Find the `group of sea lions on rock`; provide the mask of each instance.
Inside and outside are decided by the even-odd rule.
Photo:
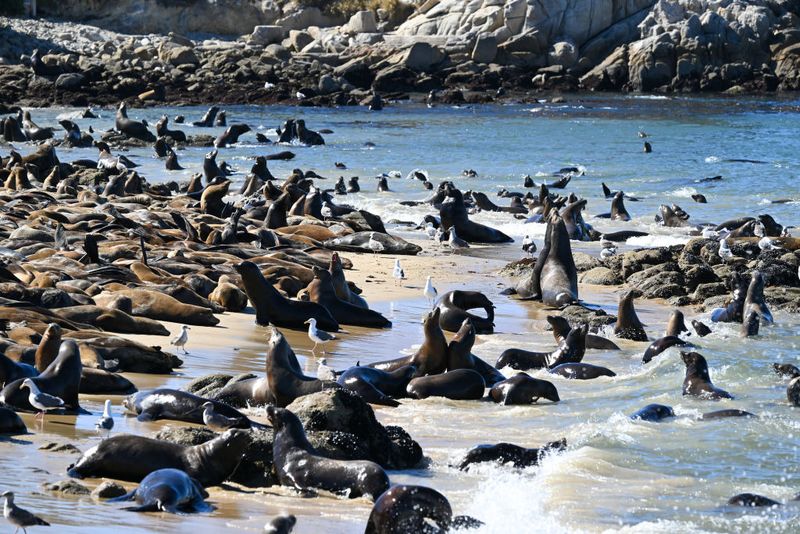
[[[401,428],[380,426],[368,404],[397,406],[406,399],[492,400],[502,406],[561,400],[555,384],[520,371],[508,378],[497,369],[538,370],[578,380],[616,376],[611,369],[583,362],[587,350],[620,350],[614,342],[589,331],[596,319],[613,324],[617,338],[642,342],[650,341],[632,303],[638,296],[670,298],[676,307],[703,301],[707,308],[717,304],[711,320],[743,323],[742,336],[757,335],[759,323],[772,323],[764,287],[798,286],[796,241],[768,216],[724,223],[713,231],[731,230],[727,236],[699,237],[682,246],[635,251],[576,262],[570,239],[620,241],[642,233],[628,230],[602,235],[582,219],[587,200],[553,195],[547,189],[566,187],[577,171],[567,168],[558,182],[540,185],[539,196],[505,193],[513,201],[509,209],[498,208],[481,192],[462,193],[453,182],[443,182],[427,200],[407,204],[428,205],[440,215],[424,222],[471,243],[507,243],[511,237],[469,219],[470,209],[499,210],[528,221],[548,223],[544,243],[535,263],[509,293],[564,311],[548,317],[557,347],[541,353],[508,348],[493,366],[471,352],[477,335],[494,333],[494,304],[480,292],[457,290],[444,293],[424,320],[422,345],[410,356],[349,367],[327,380],[304,375],[292,347],[277,328],[301,329],[312,318],[322,330],[337,332],[343,324],[387,329],[392,323],[370,307],[344,275],[351,263],[335,251],[418,254],[420,247],[388,233],[377,215],[337,203],[331,192],[315,186],[313,173],[297,169],[279,184],[260,158],[247,177],[241,196],[231,201],[229,180],[211,151],[189,183],[149,183],[100,141],[101,161],[60,162],[54,143],[43,144],[26,157],[13,150],[0,161],[0,234],[2,249],[0,317],[8,326],[0,357],[0,430],[25,431],[15,411],[37,411],[34,395],[22,386],[32,383],[42,393],[64,401],[56,411],[82,414],[79,393],[130,394],[123,405],[143,420],[169,419],[203,425],[220,432],[189,436],[187,444],[133,435],[115,435],[88,450],[68,471],[72,477],[109,477],[143,484],[125,499],[136,499],[139,510],[208,510],[203,487],[248,476],[238,467],[261,450],[259,484],[267,480],[303,491],[322,490],[375,500],[367,532],[414,532],[432,520],[442,532],[454,526],[473,527],[481,523],[469,517],[454,517],[445,497],[429,487],[391,486],[386,470],[418,466],[423,451]],[[178,357],[116,335],[131,333],[168,335],[160,321],[215,326],[222,311],[242,311],[249,301],[255,310],[255,323],[273,326],[266,344],[265,376],[206,377],[183,390],[159,389],[142,392],[116,372],[168,373],[182,364]],[[583,306],[578,295],[579,267],[585,274],[632,286],[621,295],[616,320]],[[525,466],[567,446],[563,439],[535,450],[504,443],[472,449],[459,467],[486,460]],[[712,384],[705,357],[697,352],[681,352],[687,370],[682,393],[704,399],[732,398],[730,394]],[[680,336],[689,332],[676,309],[665,334],[645,349],[644,365],[671,347],[698,348]],[[124,101],[117,110],[116,133],[160,146],[146,124],[128,118]],[[325,142],[301,120],[291,120],[279,131],[279,142],[315,145]],[[333,407],[360,414],[362,425],[314,428]],[[630,416],[656,422],[675,415],[669,406],[649,405]],[[266,438],[265,425],[252,421],[238,409],[265,406],[274,437]],[[233,124],[213,144],[220,149],[237,140],[249,127]],[[621,191],[612,194],[611,219],[630,220]],[[661,207],[660,220],[671,226],[689,218],[681,209]],[[800,371],[790,369],[789,401],[800,406]],[[157,127],[160,138],[180,142],[182,135],[162,120]],[[739,409],[705,413],[704,419],[752,415]],[[8,139],[18,141],[9,117],[3,125]],[[707,335],[708,327],[692,320],[697,336]],[[718,297],[731,287],[734,298],[722,303]],[[775,236],[769,247],[750,240]],[[25,140],[40,136],[29,124]],[[448,343],[443,330],[456,333]],[[487,317],[469,312],[480,307]]]

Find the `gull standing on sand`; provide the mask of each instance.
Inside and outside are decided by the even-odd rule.
[[[310,318],[304,323],[309,325],[308,336],[315,344],[311,351],[313,355],[318,344],[323,346],[323,354],[326,354],[324,344],[337,338],[335,336],[325,331],[316,328],[316,318]]]
[[[384,248],[383,244],[379,241],[375,239],[375,232],[371,232],[368,244],[369,249],[374,253],[383,252]]]
[[[111,415],[111,400],[106,399],[105,402],[103,414],[101,418],[97,421],[95,426],[97,431],[105,430],[107,433],[107,438],[114,426],[114,421]]]
[[[28,399],[30,404],[40,412],[36,417],[41,416],[44,420],[45,411],[53,409],[64,407],[64,401],[60,398],[40,391],[36,384],[31,379],[27,378],[22,383],[22,387],[27,387],[30,391]]]
[[[203,413],[203,421],[205,425],[215,432],[223,432],[236,426],[239,422],[238,420],[229,418],[214,411],[214,404],[211,402],[205,402],[202,406],[204,410]]]
[[[532,255],[536,252],[537,248],[535,242],[530,236],[526,234],[522,242],[522,250],[526,253]]]
[[[428,222],[425,227],[426,234],[428,235],[429,239],[434,239],[437,233],[437,230],[431,222]]]
[[[470,247],[469,243],[457,236],[456,231],[454,226],[449,229],[449,235],[448,244],[453,251]]]
[[[424,290],[424,295],[428,300],[432,308],[434,307],[435,301],[438,295],[436,288],[432,284],[431,276],[428,276],[426,282]]]
[[[327,358],[322,358],[319,363],[317,371],[317,378],[320,380],[336,381],[336,376],[333,368],[327,365]]]
[[[171,344],[175,346],[176,350],[181,349],[183,350],[184,354],[188,354],[185,347],[188,341],[188,334],[189,326],[183,324],[180,334],[171,341]]]
[[[400,263],[400,259],[396,259],[393,272],[393,276],[395,280],[395,285],[405,279],[405,275]]]
[[[16,527],[15,534],[21,529],[27,534],[26,527],[37,526],[50,526],[50,524],[26,510],[21,508],[14,503],[14,493],[10,491],[5,491],[1,496],[5,498],[3,514],[7,521]]]

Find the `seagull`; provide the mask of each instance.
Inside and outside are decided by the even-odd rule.
[[[369,249],[376,253],[380,252],[384,250],[383,244],[379,241],[375,239],[375,232],[371,232],[368,244]]]
[[[436,229],[434,240],[441,243],[445,240],[444,237],[444,232],[441,228],[437,228],[439,229]]]
[[[185,350],[185,346],[188,341],[188,334],[189,326],[183,325],[181,328],[181,333],[171,341],[171,344],[176,346],[176,349],[182,349],[185,355],[189,353]]]
[[[470,247],[469,243],[462,239],[457,236],[456,232],[455,227],[451,227],[449,231],[449,235],[448,244],[452,250],[462,249]]]
[[[758,243],[759,248],[763,251],[770,250],[776,250],[782,248],[775,245],[773,241],[768,237],[765,236],[760,239]]]
[[[645,132],[641,130],[639,131],[638,132],[638,137],[641,138],[647,138],[648,136],[649,135]]]
[[[734,256],[727,243],[727,239],[721,239],[718,254],[722,260],[727,260],[734,257]]]
[[[336,376],[334,370],[328,366],[326,358],[322,358],[319,363],[317,371],[317,378],[320,380],[336,381]]]
[[[26,527],[35,526],[50,526],[50,524],[30,512],[15,505],[14,500],[14,493],[10,491],[5,491],[1,496],[5,498],[3,514],[7,521],[16,527],[15,534],[21,528],[25,534],[27,534]]]
[[[238,419],[229,418],[214,411],[214,404],[211,402],[205,402],[202,406],[203,410],[203,421],[205,425],[215,432],[223,432],[238,425],[239,423]]]
[[[616,249],[617,247],[615,243],[607,239],[606,239],[604,235],[601,235],[601,240],[600,242],[601,248],[606,249]]]
[[[321,213],[324,219],[334,218],[333,217],[333,213],[332,208],[330,203],[326,201],[323,205],[321,209]]]
[[[392,171],[387,172],[389,173],[385,173],[387,177],[392,178],[402,178],[402,174],[400,171],[394,170]]]
[[[708,239],[715,239],[719,237],[719,233],[716,231],[709,229],[711,228],[706,228],[704,229],[703,229],[701,234],[703,238]]]
[[[432,285],[431,276],[428,276],[426,282],[423,294],[428,300],[432,308],[434,307],[435,301],[438,295],[436,288]]]
[[[393,276],[395,279],[396,283],[405,279],[405,275],[400,263],[400,259],[396,259],[393,272]]]
[[[298,100],[302,100],[306,98],[306,95],[303,93],[299,91],[296,92],[296,97]]]
[[[764,237],[766,236],[766,232],[763,224],[759,222],[754,227],[753,231],[755,236],[760,237]]]
[[[535,243],[533,239],[529,235],[525,235],[525,236],[522,242],[522,250],[527,253],[532,255],[536,252],[537,248]]]
[[[312,349],[312,354],[315,354],[315,350],[318,344],[323,345],[323,354],[326,354],[324,344],[337,338],[335,336],[322,330],[317,329],[316,324],[316,318],[310,318],[304,324],[309,324],[308,335],[309,339],[315,343],[314,347]]]
[[[437,230],[433,225],[432,223],[428,222],[425,227],[426,234],[428,235],[429,239],[434,239],[436,235],[437,231]]]
[[[114,426],[114,421],[111,415],[111,400],[106,399],[105,402],[103,414],[101,418],[97,421],[95,426],[97,431],[106,430],[107,432],[107,438]]]
[[[608,259],[616,254],[616,248],[603,248],[600,253],[600,258],[604,260]]]
[[[22,383],[22,387],[28,387],[30,391],[28,399],[30,404],[35,408],[39,410],[39,414],[35,417],[41,416],[44,420],[44,415],[47,410],[63,407],[65,402],[60,398],[40,391],[36,384],[31,379],[27,378]]]
[[[268,90],[274,88],[275,86],[275,84],[270,82],[265,82],[264,87],[264,89]]]

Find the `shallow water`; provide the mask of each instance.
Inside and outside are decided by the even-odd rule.
[[[446,494],[456,514],[471,514],[487,523],[479,532],[797,532],[800,527],[800,502],[776,510],[739,512],[721,506],[733,494],[752,491],[785,502],[798,493],[798,413],[786,402],[785,383],[769,369],[773,361],[797,363],[800,317],[776,312],[776,326],[762,328],[760,337],[741,341],[735,328],[723,327],[696,343],[708,360],[712,380],[737,398],[714,403],[682,398],[683,364],[674,348],[643,367],[640,362],[646,344],[621,341],[622,352],[588,350],[584,361],[610,367],[618,376],[590,381],[572,381],[538,372],[533,375],[554,382],[563,402],[522,407],[431,399],[404,403],[399,409],[377,408],[380,421],[405,427],[431,459],[429,468],[389,474],[393,482],[426,484]],[[566,190],[589,198],[588,215],[608,211],[609,203],[601,196],[600,181],[642,200],[625,204],[635,221],[616,224],[587,216],[587,221],[601,229],[644,228],[660,235],[628,244],[640,246],[684,241],[684,231],[656,229],[652,221],[659,204],[675,202],[691,214],[693,222],[716,221],[769,211],[783,225],[798,225],[796,204],[765,205],[765,199],[800,198],[796,102],[622,98],[593,98],[564,104],[466,108],[397,106],[376,114],[354,109],[229,108],[228,120],[272,129],[288,117],[303,117],[312,129],[331,128],[326,147],[294,147],[296,161],[269,163],[278,178],[299,166],[335,180],[334,160],[349,165],[343,176],[360,175],[363,193],[339,200],[379,212],[385,219],[419,220],[426,210],[401,208],[396,201],[428,196],[416,180],[389,179],[394,193],[375,194],[373,175],[398,169],[404,176],[415,166],[427,170],[433,183],[452,178],[462,189],[475,188],[490,193],[501,186],[521,190],[522,176],[530,173],[538,183],[563,166],[579,165],[587,174],[574,178]],[[135,531],[217,532],[228,529],[258,530],[269,517],[286,508],[299,516],[296,532],[362,532],[370,503],[325,497],[304,500],[281,488],[242,493],[213,489],[211,501],[220,509],[210,516],[174,517],[163,514],[120,514],[116,506],[79,499],[30,494],[43,482],[61,479],[73,455],[38,451],[41,441],[72,441],[84,450],[95,442],[94,416],[49,418],[40,436],[30,416],[23,416],[35,434],[18,438],[34,444],[0,444],[0,485],[20,491],[19,503],[59,522],[59,532],[100,532],[122,522]],[[248,317],[235,316],[225,321],[227,331],[205,347],[193,347],[179,376],[132,376],[139,388],[180,384],[190,378],[209,372],[262,372],[264,331]],[[421,340],[420,316],[428,306],[422,300],[382,301],[379,288],[367,287],[374,308],[393,319],[392,331],[371,332],[356,328],[332,349],[328,364],[339,367],[396,356]],[[497,305],[497,335],[481,336],[473,352],[491,362],[508,346],[548,351],[553,337],[544,331],[546,309],[500,296],[495,279],[480,274],[468,288],[485,290]],[[539,467],[522,470],[484,464],[463,473],[451,467],[472,445],[505,441],[531,447],[562,437],[569,441],[567,452],[546,458]],[[178,153],[187,171],[167,173],[147,148],[126,152],[149,180],[184,179],[201,168],[204,148],[189,148]],[[246,173],[252,156],[286,149],[252,144],[253,134],[246,134],[241,146],[220,150],[220,157]],[[542,235],[543,225],[522,225],[507,214],[479,214],[474,216],[515,236]],[[662,336],[669,310],[654,302],[641,303],[636,306],[651,338]],[[674,406],[678,418],[662,423],[632,422],[627,415],[652,402]],[[114,432],[152,433],[163,425],[117,415]],[[195,120],[202,114],[201,108],[154,109],[130,111],[154,124],[162,112]],[[581,297],[614,313],[617,297],[611,290],[582,287]],[[734,407],[756,413],[760,417],[698,422],[700,413]],[[306,357],[311,346],[303,334],[291,333],[289,337],[309,375],[315,373],[316,359]],[[35,110],[34,119],[41,125],[52,124],[63,110]],[[510,260],[519,256],[518,243],[493,249],[493,256]],[[101,110],[102,119],[77,122],[105,130],[113,121],[113,111]],[[96,156],[96,150],[57,150],[63,160]],[[637,130],[646,130],[655,152],[644,155]],[[204,129],[172,125],[191,133],[218,133],[222,128]],[[705,194],[710,204],[695,204],[688,196],[695,191]],[[723,181],[697,184],[694,180],[721,174]],[[97,414],[101,398],[89,398],[86,407]],[[478,171],[477,180],[459,176],[466,167]],[[767,163],[734,163],[728,159],[753,159]],[[454,289],[439,276],[438,290]],[[596,244],[578,247],[597,254]],[[686,309],[687,322],[698,314]]]

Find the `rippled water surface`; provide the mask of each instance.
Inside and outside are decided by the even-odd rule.
[[[736,398],[713,403],[681,397],[684,368],[676,350],[669,350],[644,368],[640,362],[646,344],[620,341],[622,352],[588,350],[584,361],[612,368],[617,377],[573,382],[537,371],[535,375],[555,382],[563,402],[522,407],[432,399],[404,403],[399,409],[376,409],[381,422],[404,426],[420,443],[431,462],[427,469],[390,473],[392,481],[430,485],[448,496],[456,513],[473,515],[487,524],[480,532],[799,532],[800,502],[774,510],[741,512],[722,506],[729,497],[740,492],[758,493],[786,502],[800,491],[797,412],[786,402],[785,383],[770,371],[772,361],[797,363],[800,321],[796,315],[777,312],[775,326],[762,328],[762,336],[741,341],[734,327],[722,326],[697,343],[709,362],[712,380]],[[331,128],[324,147],[292,147],[298,158],[290,162],[269,162],[272,173],[281,178],[297,167],[331,178],[361,176],[362,193],[339,200],[380,213],[385,218],[419,222],[426,209],[400,207],[399,201],[427,197],[417,180],[389,179],[392,193],[375,193],[375,174],[424,168],[434,183],[452,178],[461,188],[486,191],[497,204],[507,204],[493,193],[501,187],[522,191],[522,177],[529,173],[536,182],[555,180],[549,175],[564,166],[578,166],[586,174],[574,178],[567,189],[589,199],[586,221],[601,229],[641,228],[656,235],[629,243],[629,247],[684,242],[687,232],[655,228],[652,217],[661,203],[678,203],[699,223],[769,212],[783,225],[799,225],[797,203],[768,204],[769,200],[799,198],[798,102],[625,98],[595,98],[563,103],[456,108],[397,105],[375,114],[360,109],[228,108],[228,123],[243,122],[274,139],[272,129],[289,117],[303,117],[311,129]],[[211,516],[122,515],[115,506],[68,498],[30,495],[43,482],[61,478],[72,455],[37,451],[40,440],[71,441],[86,449],[94,439],[94,416],[48,418],[43,437],[22,436],[16,444],[0,443],[0,485],[21,488],[20,503],[69,524],[61,532],[108,531],[110,523],[141,531],[219,532],[228,529],[258,530],[269,516],[287,508],[300,516],[296,532],[362,532],[370,503],[330,498],[304,499],[277,487],[253,494],[212,489],[212,500],[219,510]],[[388,301],[368,286],[372,306],[393,319],[392,331],[372,332],[356,329],[335,347],[329,363],[336,368],[400,355],[422,339],[419,318],[426,308],[424,299]],[[263,330],[242,317],[226,323],[227,333],[207,346],[194,348],[179,376],[132,376],[140,388],[165,384],[177,386],[191,378],[209,372],[260,372],[263,367]],[[485,290],[498,306],[497,335],[481,336],[473,352],[491,362],[508,346],[548,351],[554,343],[544,328],[547,309],[501,297],[495,277],[486,273],[466,286],[451,286],[440,276],[439,291],[460,287]],[[505,441],[531,447],[566,436],[570,448],[527,470],[484,464],[463,473],[451,467],[472,445]],[[201,169],[206,147],[179,150],[179,160],[187,170],[167,173],[149,148],[126,151],[149,180],[185,179]],[[252,132],[236,147],[220,150],[218,161],[226,160],[241,172],[233,177],[240,184],[254,157],[287,148],[258,145]],[[610,209],[601,193],[600,182],[642,199],[625,203],[635,221],[615,224],[590,216]],[[545,227],[522,224],[506,214],[480,214],[474,216],[518,238],[528,233],[540,238]],[[663,336],[669,310],[656,302],[636,305],[651,338]],[[632,422],[627,415],[653,402],[673,406],[678,417],[663,423]],[[204,110],[197,108],[152,109],[130,111],[130,115],[154,123],[162,113],[197,121]],[[617,295],[609,289],[582,288],[583,299],[615,313]],[[738,407],[760,417],[699,422],[700,413]],[[115,432],[151,433],[162,425],[118,416]],[[309,375],[317,368],[304,334],[289,337]],[[77,121],[101,131],[113,124],[113,111],[100,109],[101,119]],[[488,255],[509,260],[520,256],[518,243],[494,248]],[[55,116],[72,110],[34,110],[34,119],[41,125],[55,124]],[[57,150],[62,160],[96,156],[96,149]],[[654,153],[643,154],[639,130],[647,131]],[[222,131],[173,125],[191,134]],[[85,407],[98,413],[102,399],[90,398]],[[703,193],[710,203],[696,205],[689,196]],[[476,169],[478,178],[460,177],[463,169]],[[596,244],[574,245],[596,255]],[[697,180],[718,175],[724,179],[706,183]],[[349,170],[335,170],[335,161],[345,162]],[[395,227],[391,230],[410,237],[415,234]],[[699,314],[685,309],[688,320]],[[25,421],[38,433],[30,416]]]

